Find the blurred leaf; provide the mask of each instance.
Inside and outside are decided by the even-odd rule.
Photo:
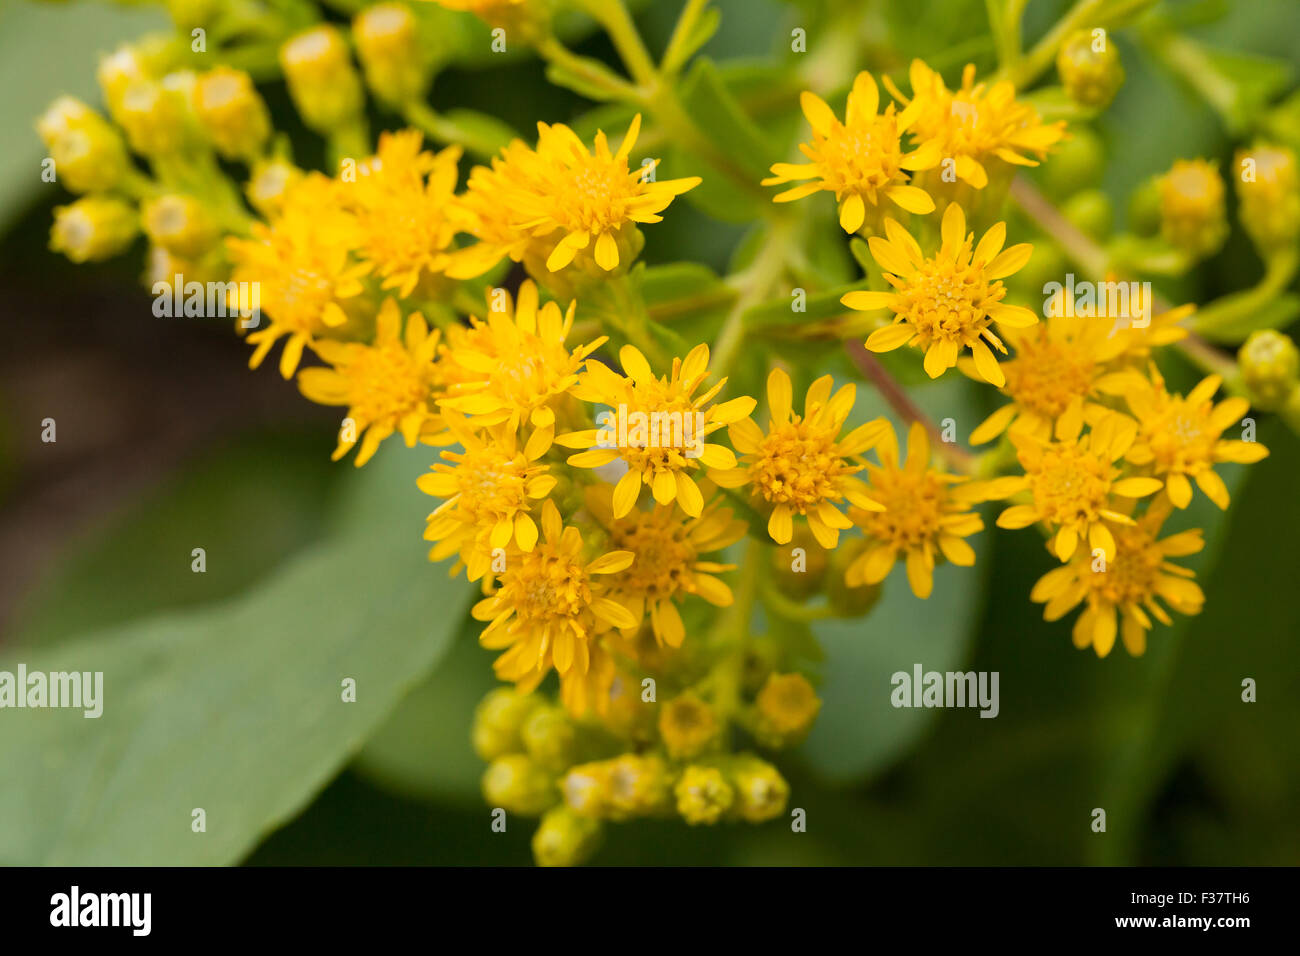
[[[1240,344],[1256,330],[1282,328],[1290,324],[1300,313],[1300,296],[1293,293],[1286,293],[1269,300],[1247,315],[1233,322],[1210,325],[1197,325],[1196,330],[1199,335],[1215,343]],[[1229,296],[1218,301],[1220,306],[1227,307],[1233,297]],[[1240,295],[1249,296],[1249,291]]]
[[[190,613],[165,615],[22,656],[29,671],[103,671],[103,716],[92,720],[73,710],[13,710],[0,725],[0,761],[14,773],[0,796],[0,858],[10,863],[153,865],[227,864],[236,861],[274,828],[293,816],[326,784],[412,686],[424,677],[447,649],[470,598],[469,589],[426,561],[419,540],[419,491],[403,482],[376,501],[369,500],[392,475],[406,472],[412,458],[384,450],[375,461],[395,460],[403,467],[367,476],[367,511],[345,526],[355,529],[313,549],[242,598]],[[207,833],[190,832],[191,809],[206,810]],[[356,680],[356,703],[341,701],[343,679]],[[18,661],[10,655],[2,667],[13,672]]]

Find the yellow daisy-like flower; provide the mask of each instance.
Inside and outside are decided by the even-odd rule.
[[[468,579],[475,582],[491,568],[492,550],[515,547],[524,552],[532,551],[538,539],[538,529],[531,516],[532,502],[546,497],[557,483],[545,463],[538,463],[518,448],[514,431],[498,427],[489,431],[486,439],[453,415],[447,421],[463,451],[441,451],[443,462],[432,465],[429,473],[418,478],[417,485],[426,494],[447,499],[428,517],[424,539],[439,542],[429,553],[433,562],[457,553],[466,564]]]
[[[1191,478],[1220,510],[1229,507],[1229,493],[1222,479],[1212,468],[1218,462],[1254,463],[1268,456],[1268,449],[1257,441],[1225,440],[1221,437],[1226,429],[1239,423],[1249,410],[1249,403],[1245,398],[1231,397],[1215,405],[1213,398],[1223,381],[1216,374],[1205,378],[1185,396],[1170,393],[1154,363],[1150,369],[1151,381],[1141,388],[1126,394],[1129,408],[1138,421],[1138,437],[1125,456],[1127,461],[1138,466],[1150,466],[1154,475],[1163,479],[1169,499],[1179,509],[1187,507],[1192,497]]]
[[[705,508],[703,495],[691,474],[700,468],[725,469],[736,466],[735,454],[724,446],[705,442],[713,432],[747,416],[757,404],[748,396],[713,405],[713,400],[726,383],[725,377],[700,395],[694,393],[710,375],[708,346],[700,343],[684,358],[674,358],[670,375],[656,378],[645,356],[632,345],[622,347],[619,358],[625,374],[620,374],[600,363],[591,361],[570,393],[584,401],[614,409],[602,415],[606,423],[602,427],[557,436],[556,443],[568,448],[587,449],[567,459],[571,466],[595,469],[619,460],[628,467],[615,488],[612,501],[614,518],[624,518],[636,505],[642,485],[650,487],[654,500],[665,506],[676,500],[688,516],[699,517]]]
[[[800,144],[800,150],[811,162],[804,164],[778,163],[771,167],[772,176],[761,182],[766,186],[813,179],[777,195],[775,202],[790,202],[824,190],[835,193],[841,227],[848,233],[856,233],[867,220],[867,209],[877,210],[884,196],[906,211],[925,215],[935,210],[934,200],[923,190],[908,184],[907,171],[935,167],[942,157],[935,146],[904,154],[900,138],[907,126],[891,104],[879,115],[879,90],[869,71],[859,73],[847,98],[845,122],[841,123],[826,102],[808,90],[801,94],[802,111],[813,129],[813,141]]]
[[[532,460],[547,452],[554,438],[555,403],[576,385],[587,357],[607,340],[604,336],[570,351],[564,343],[574,323],[575,302],[563,314],[555,301],[540,306],[537,285],[527,280],[520,286],[517,304],[512,307],[508,294],[498,289],[488,292],[487,322],[471,316],[469,329],[451,340],[443,361],[462,370],[458,381],[451,382],[441,406],[469,415],[475,427],[490,427],[504,422],[513,431],[526,421],[534,427],[524,452]]]
[[[1044,618],[1049,621],[1058,620],[1082,602],[1087,604],[1073,626],[1073,644],[1081,649],[1091,646],[1099,657],[1104,657],[1111,651],[1118,633],[1131,656],[1143,655],[1152,616],[1167,626],[1173,622],[1161,602],[1185,616],[1199,613],[1204,603],[1204,593],[1192,579],[1194,573],[1167,560],[1200,552],[1204,544],[1201,529],[1194,529],[1158,539],[1159,529],[1170,510],[1164,495],[1135,523],[1117,530],[1117,551],[1102,571],[1095,570],[1093,560],[1085,554],[1043,576],[1032,589],[1031,600],[1045,604]]]
[[[1152,477],[1121,477],[1121,468],[1116,464],[1131,448],[1137,436],[1137,423],[1126,416],[1113,412],[1095,424],[1089,433],[1081,436],[1082,418],[1071,421],[1069,430],[1058,427],[1058,441],[1043,442],[1025,435],[1011,435],[1026,474],[995,479],[985,484],[988,498],[1003,498],[1027,490],[1032,496],[1032,503],[1012,505],[997,518],[997,526],[1009,529],[1023,528],[1041,521],[1054,531],[1052,550],[1063,563],[1075,554],[1080,539],[1087,541],[1089,548],[1102,551],[1109,560],[1115,553],[1115,541],[1108,524],[1131,525],[1134,521],[1112,503],[1112,498],[1137,499],[1156,493],[1164,483]]]
[[[996,223],[975,246],[973,233],[967,233],[965,215],[958,203],[948,205],[941,223],[942,246],[933,257],[925,257],[915,239],[891,218],[885,221],[886,237],[869,237],[869,248],[895,292],[856,291],[846,294],[841,301],[852,310],[868,311],[889,308],[895,313],[894,323],[871,333],[864,346],[873,352],[885,352],[913,343],[925,352],[924,369],[934,379],[956,364],[961,350],[968,347],[980,377],[998,387],[1007,380],[988,344],[1005,353],[1006,347],[990,327],[993,322],[1008,329],[1026,328],[1038,322],[1037,314],[1026,308],[1003,303],[1007,290],[1000,280],[1025,266],[1033,250],[1030,244],[1018,244],[1005,249],[1006,224]]]
[[[745,522],[734,519],[732,511],[710,503],[697,518],[684,517],[674,506],[656,505],[649,510],[635,510],[619,519],[613,515],[613,486],[602,484],[590,486],[586,495],[587,508],[608,531],[611,548],[633,552],[637,556],[630,567],[609,580],[609,593],[630,609],[639,622],[648,609],[654,638],[660,646],[681,647],[686,631],[676,604],[689,595],[697,595],[716,607],[728,607],[734,599],[730,588],[715,574],[732,570],[735,566],[702,560],[700,556],[726,548],[743,537],[747,529]]]
[[[521,693],[533,690],[553,667],[563,679],[571,673],[584,674],[590,669],[590,639],[602,629],[634,627],[637,622],[630,609],[605,595],[595,576],[614,574],[626,569],[635,557],[628,551],[612,551],[586,563],[583,558],[583,538],[577,527],[565,527],[555,504],[548,500],[542,504],[542,538],[532,550],[510,558],[497,591],[474,606],[472,617],[489,623],[480,636],[482,647],[505,650],[493,664],[498,678],[516,683]]]
[[[368,268],[352,261],[351,254],[357,235],[355,218],[341,207],[337,183],[316,172],[301,179],[286,193],[280,214],[268,224],[253,224],[251,239],[228,238],[227,246],[233,266],[229,305],[243,313],[256,308],[267,325],[248,334],[247,341],[256,346],[249,367],[257,368],[275,342],[287,335],[279,366],[283,378],[293,377],[305,346],[314,346],[317,336],[346,324],[347,316],[338,302],[359,295],[364,288],[360,280]]]
[[[803,515],[822,548],[835,548],[840,532],[853,524],[836,506],[846,500],[860,508],[878,510],[883,507],[868,492],[865,484],[854,476],[864,466],[850,461],[883,440],[888,431],[888,422],[880,417],[840,436],[854,402],[857,387],[848,383],[832,395],[833,380],[829,374],[818,379],[807,389],[802,416],[792,411],[792,384],[787,372],[778,368],[771,371],[767,383],[769,422],[766,432],[748,417],[733,423],[729,429],[730,440],[741,455],[739,466],[712,471],[710,477],[724,489],[749,485],[752,495],[771,507],[767,532],[778,545],[792,541],[795,515]]]
[[[1036,166],[1050,148],[1065,136],[1065,121],[1044,124],[1033,107],[1016,101],[1014,85],[1007,81],[998,81],[991,86],[975,82],[975,66],[969,63],[964,69],[961,88],[950,91],[939,74],[918,59],[912,61],[909,72],[913,95],[909,101],[886,79],[886,84],[895,98],[908,104],[903,114],[922,150],[933,150],[941,157],[953,159],[955,177],[977,189],[983,189],[989,182],[988,163],[997,161],[1016,166]]]
[[[418,312],[408,316],[403,333],[401,313],[396,300],[387,298],[377,314],[375,340],[372,345],[325,340],[315,343],[315,352],[333,368],[314,367],[298,373],[298,384],[303,396],[322,405],[348,405],[347,419],[332,459],[338,460],[361,440],[354,464],[360,468],[371,458],[383,440],[398,431],[409,448],[421,440],[438,444],[445,429],[435,404],[438,391],[438,370],[434,362],[439,340],[437,329],[431,332],[425,318]]]
[[[611,152],[604,131],[597,132],[593,151],[566,125],[538,123],[539,137],[535,151],[517,140],[505,149],[500,159],[494,159],[491,170],[479,166],[471,174],[468,189],[471,206],[486,221],[505,216],[507,227],[496,226],[495,234],[512,233],[515,239],[505,251],[520,262],[529,248],[537,245],[545,256],[545,268],[553,273],[569,265],[581,253],[606,273],[631,258],[632,237],[638,223],[655,223],[674,197],[700,184],[699,176],[648,183],[643,167],[629,168],[628,159],[640,130],[640,114],[636,115],[617,152]]]
[[[498,258],[474,246],[461,250],[454,249],[454,237],[464,226],[457,212],[456,187],[461,147],[448,147],[435,155],[422,149],[422,133],[412,130],[381,134],[376,155],[358,165],[354,182],[340,178],[339,197],[345,208],[354,214],[357,231],[356,254],[365,266],[383,279],[382,289],[395,289],[401,298],[409,297],[422,282],[436,276],[467,279],[488,270]]]
[[[930,442],[924,427],[916,422],[909,428],[907,460],[900,463],[900,451],[894,429],[887,423],[877,451],[881,465],[867,464],[868,493],[881,504],[883,510],[849,509],[852,522],[862,530],[869,546],[847,568],[845,579],[850,588],[881,583],[901,557],[905,562],[906,574],[913,593],[920,598],[929,598],[933,588],[933,571],[939,554],[958,566],[973,566],[976,554],[964,538],[983,530],[983,518],[971,508],[982,497],[979,489],[962,477],[930,468]]]
[[[1104,320],[1084,319],[1057,314],[1029,329],[1009,329],[1005,338],[1014,350],[1014,358],[1000,363],[1006,379],[1002,392],[1013,400],[990,414],[971,434],[970,441],[973,446],[991,441],[1009,429],[1045,441],[1052,439],[1057,421],[1067,433],[1076,429],[1072,423],[1076,417],[1093,420],[1106,410],[1096,400],[1103,396],[1123,395],[1144,381],[1135,371],[1107,371],[1108,364],[1126,349],[1126,340],[1111,334],[1111,328]],[[983,380],[969,359],[958,360],[962,371],[978,380]]]
[[[1198,259],[1211,255],[1221,247],[1228,234],[1224,183],[1215,163],[1204,159],[1176,160],[1171,168],[1159,181],[1163,238],[1173,246]]]

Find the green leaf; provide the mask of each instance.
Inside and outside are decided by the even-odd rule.
[[[367,501],[367,516],[345,526],[358,529],[315,547],[244,597],[188,614],[165,615],[1,661],[0,670],[66,671],[103,672],[103,716],[90,720],[76,710],[8,710],[0,724],[0,762],[15,772],[0,794],[0,860],[13,864],[114,865],[200,865],[237,863],[265,835],[300,811],[361,746],[408,690],[426,676],[448,647],[467,606],[470,590],[427,562],[412,515],[427,509],[413,484],[415,456],[386,449],[376,460],[390,465],[369,479],[371,493],[388,486],[386,500]],[[191,832],[191,811],[206,811],[206,833]],[[356,680],[356,702],[342,701],[342,681]],[[411,484],[390,479],[409,471]]]
[[[862,288],[862,282],[847,284],[822,292],[806,296],[804,311],[797,312],[792,308],[796,300],[791,295],[759,304],[744,312],[744,322],[747,327],[756,329],[777,326],[790,326],[826,320],[851,311],[840,301],[846,293]]]
[[[640,275],[641,292],[652,321],[666,324],[682,337],[699,341],[712,340],[736,297],[736,292],[706,266],[689,261],[648,267]]]
[[[1201,336],[1213,342],[1227,344],[1240,344],[1253,332],[1258,330],[1283,328],[1291,323],[1300,313],[1300,295],[1285,293],[1231,322],[1211,325],[1197,325],[1196,330]],[[1218,305],[1226,309],[1235,296],[1226,296],[1218,301]],[[1248,296],[1252,294],[1248,291],[1239,295]]]

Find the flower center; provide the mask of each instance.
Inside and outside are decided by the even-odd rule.
[[[874,203],[874,193],[900,178],[899,164],[902,158],[894,117],[884,115],[848,126],[836,122],[827,136],[813,145],[814,160],[819,164],[824,180],[835,189],[838,198],[847,192],[866,192]]]
[[[370,422],[399,418],[409,412],[421,408],[432,396],[436,369],[430,362],[418,366],[402,346],[394,344],[358,350],[357,358],[348,366],[348,375],[353,381],[354,408],[358,417]]]
[[[791,505],[800,515],[815,508],[825,500],[839,500],[838,478],[859,469],[845,465],[837,447],[838,428],[826,427],[796,416],[792,421],[774,425],[764,439],[750,472],[754,488],[770,503]]]
[[[669,599],[681,592],[691,593],[695,590],[691,568],[697,553],[688,541],[685,526],[652,512],[634,513],[614,528],[611,537],[611,549],[632,551],[636,556],[632,566],[619,577],[620,588],[645,595],[648,600]]]
[[[919,473],[896,469],[880,471],[872,475],[870,496],[887,508],[882,512],[854,510],[853,517],[866,536],[904,551],[917,550],[936,539],[941,530],[948,493],[944,482],[932,472]]]
[[[985,303],[998,301],[1005,293],[999,281],[990,286],[984,278],[983,270],[972,265],[960,265],[960,256],[957,263],[934,259],[926,260],[900,292],[908,320],[920,333],[922,348],[934,340],[951,340],[963,344],[977,337],[990,324]]]
[[[579,617],[592,601],[588,577],[582,566],[566,555],[557,553],[551,545],[541,544],[532,551],[513,558],[511,571],[506,572],[501,589],[501,605],[514,608],[521,629],[571,621]]]
[[[1058,525],[1073,525],[1079,522],[1096,520],[1101,509],[1105,507],[1111,483],[1116,472],[1107,462],[1075,444],[1045,448],[1040,466],[1027,476],[1037,506],[1048,521]]]
[[[1108,563],[1105,572],[1089,573],[1085,579],[1096,597],[1114,606],[1143,603],[1155,594],[1159,581],[1161,567],[1164,557],[1152,536],[1139,527],[1123,527],[1116,532],[1116,553]]]
[[[1019,342],[1017,358],[1003,365],[1007,380],[1006,390],[1020,406],[1053,421],[1066,410],[1074,399],[1086,397],[1090,392],[1096,367],[1095,362],[1075,345],[1072,349],[1061,343],[1051,341],[1043,331],[1038,336]]]

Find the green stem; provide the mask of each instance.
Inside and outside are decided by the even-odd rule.
[[[484,135],[480,132],[468,129],[436,111],[425,102],[413,101],[405,105],[403,112],[407,121],[421,130],[437,142],[445,145],[452,144],[463,146],[467,152],[480,159],[489,159],[496,156],[509,140]]]

